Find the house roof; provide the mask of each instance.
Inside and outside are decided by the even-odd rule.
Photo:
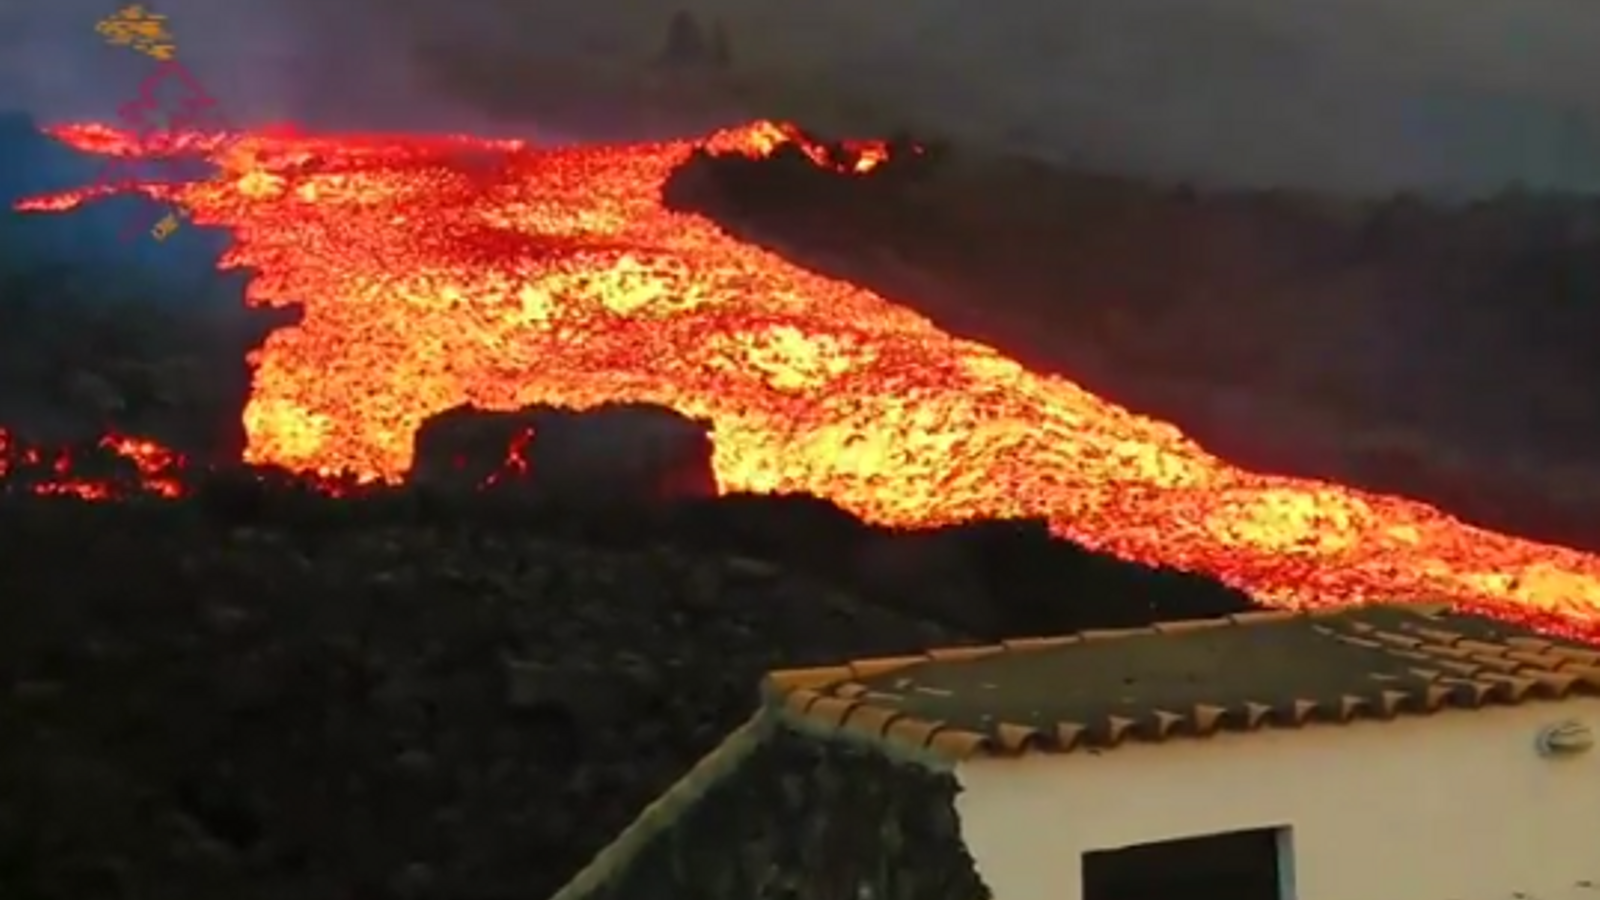
[[[1484,617],[1452,613],[1442,606],[1366,606],[1314,612],[1272,611],[1161,624],[1152,627],[1005,642],[999,645],[932,650],[917,656],[864,660],[839,667],[771,672],[764,685],[767,702],[828,729],[841,729],[951,758],[1112,748],[1132,739],[1150,742],[1312,723],[1340,723],[1587,695],[1600,695],[1600,649],[1546,636]]]

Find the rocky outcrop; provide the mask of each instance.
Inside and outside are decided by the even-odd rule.
[[[417,485],[458,490],[491,487],[500,492],[518,494],[540,504],[599,516],[658,507],[676,501],[716,496],[710,423],[687,418],[668,408],[649,404],[611,403],[580,412],[543,405],[510,412],[485,411],[463,404],[429,419],[414,437],[414,463],[408,479]]]

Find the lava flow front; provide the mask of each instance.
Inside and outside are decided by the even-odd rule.
[[[987,516],[1045,515],[1059,533],[1123,556],[1210,572],[1268,602],[1296,606],[1447,595],[1518,618],[1559,613],[1572,631],[1600,635],[1600,558],[1474,529],[1424,505],[1320,483],[1251,474],[1220,462],[1172,427],[1106,402],[1065,380],[1031,373],[993,349],[954,338],[881,296],[806,271],[729,237],[704,218],[664,210],[658,189],[694,146],[683,142],[549,149],[463,140],[256,136],[234,143],[218,160],[223,176],[206,183],[139,187],[185,205],[198,223],[228,227],[238,238],[223,264],[257,270],[248,295],[252,304],[305,304],[301,324],[275,333],[257,356],[253,398],[245,414],[250,459],[314,471],[394,478],[408,467],[412,434],[427,416],[464,401],[498,409],[543,402],[583,408],[607,400],[651,401],[715,421],[717,473],[725,490],[814,492],[881,524],[933,524]],[[57,129],[58,138],[93,152],[116,152],[126,141],[98,125]],[[758,151],[783,137],[770,125],[715,135],[713,145]],[[35,209],[65,209],[87,197],[86,192],[35,200]]]

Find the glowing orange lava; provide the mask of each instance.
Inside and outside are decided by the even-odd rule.
[[[116,492],[108,479],[94,477],[84,473],[69,452],[62,450],[46,452],[34,447],[15,447],[9,433],[0,428],[0,480],[11,472],[14,463],[21,468],[43,468],[51,471],[51,479],[35,482],[31,492],[43,495],[71,496],[83,499],[97,500],[112,497]],[[131,465],[143,490],[160,496],[177,497],[182,493],[179,477],[185,461],[182,457],[152,442],[108,434],[98,441],[98,448]]]
[[[1577,632],[1600,634],[1600,558],[1475,529],[1420,504],[1326,484],[1246,473],[1216,459],[1169,425],[1113,405],[1064,380],[1031,373],[993,349],[953,338],[881,296],[810,273],[726,236],[708,219],[663,210],[658,188],[694,146],[685,142],[550,149],[458,139],[253,136],[226,150],[223,176],[208,183],[150,188],[189,207],[196,223],[226,226],[238,237],[223,264],[255,268],[250,303],[306,305],[302,324],[275,332],[257,356],[254,395],[245,414],[250,458],[307,470],[392,478],[408,468],[412,434],[427,416],[463,401],[501,409],[542,402],[582,407],[608,400],[654,401],[716,422],[716,469],[724,489],[815,492],[881,524],[927,524],[1003,515],[1047,515],[1059,533],[1127,557],[1210,572],[1270,603],[1301,606],[1449,595],[1516,617],[1559,611]],[[787,137],[770,125],[714,136],[717,147],[769,148]],[[61,139],[99,153],[118,145],[104,128],[59,129]],[[66,209],[83,197],[40,198],[38,208]]]

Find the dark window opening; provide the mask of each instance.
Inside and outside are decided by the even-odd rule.
[[[1208,835],[1085,853],[1082,860],[1083,900],[1292,900],[1285,874],[1290,870],[1288,829],[1271,828]]]

